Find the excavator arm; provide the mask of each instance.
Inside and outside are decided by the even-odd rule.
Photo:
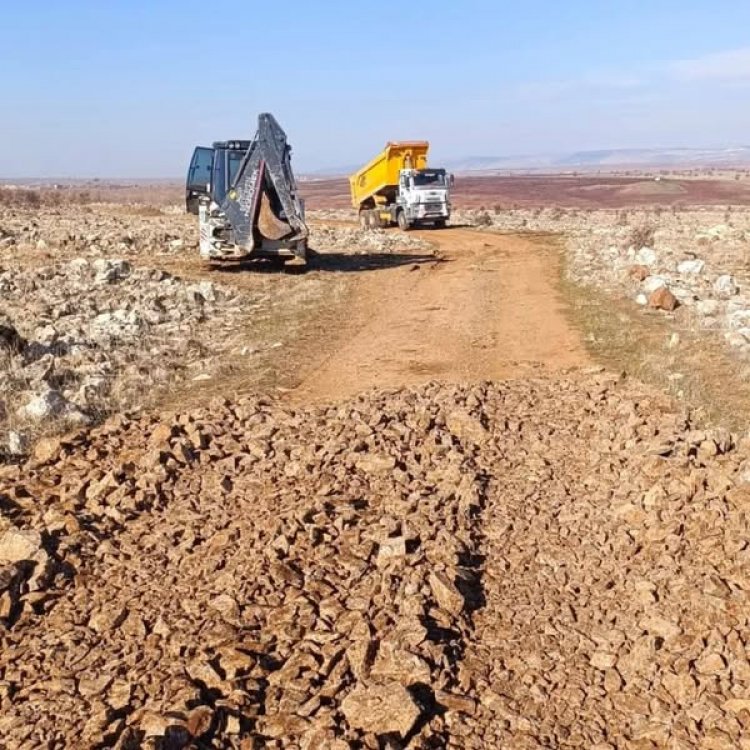
[[[291,166],[291,147],[287,141],[286,134],[271,113],[259,114],[257,132],[237,172],[235,179],[222,204],[221,209],[232,229],[234,243],[248,253],[268,242],[282,242],[293,249],[294,254],[300,257],[304,255],[308,230],[304,220],[304,213]]]

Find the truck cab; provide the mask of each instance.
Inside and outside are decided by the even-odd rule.
[[[445,169],[404,169],[400,171],[398,195],[396,201],[398,208],[397,221],[402,228],[424,223],[443,228],[450,215],[450,187],[452,180],[452,175],[447,174]]]

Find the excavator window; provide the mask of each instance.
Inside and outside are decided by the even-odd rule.
[[[231,186],[234,182],[241,163],[245,155],[245,151],[232,151],[228,153],[229,173],[228,185]]]
[[[214,163],[212,182],[212,198],[217,204],[221,204],[224,200],[229,189],[233,185],[238,171],[246,152],[239,150],[231,150],[221,149],[217,153]]]
[[[189,168],[187,180],[187,186],[188,190],[204,193],[211,179],[211,171],[213,163],[214,152],[212,148],[204,147],[197,147],[194,151]]]

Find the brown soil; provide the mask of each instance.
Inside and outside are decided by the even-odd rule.
[[[437,244],[439,252],[434,263],[403,266],[360,278],[347,315],[349,322],[341,330],[324,362],[303,379],[295,394],[297,400],[344,398],[366,389],[412,385],[432,379],[453,382],[475,381],[519,376],[532,365],[542,364],[551,370],[582,364],[587,358],[581,342],[565,318],[555,286],[559,277],[559,254],[553,246],[512,236],[481,235],[466,229],[449,229],[438,232],[424,231],[417,234]]]

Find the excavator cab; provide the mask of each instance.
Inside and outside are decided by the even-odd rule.
[[[251,143],[245,139],[236,141],[214,142],[211,147],[196,147],[190,162],[186,183],[186,211],[198,216],[200,199],[204,195],[221,206],[228,192]]]
[[[210,197],[218,206],[222,204],[237,175],[238,171],[250,145],[250,141],[231,141],[227,142],[214,143],[214,157],[212,173]]]

